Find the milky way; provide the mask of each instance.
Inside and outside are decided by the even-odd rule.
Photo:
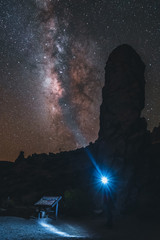
[[[97,139],[99,128],[99,117],[102,88],[104,84],[104,68],[110,52],[119,45],[125,43],[131,44],[141,56],[146,65],[146,104],[143,114],[147,120],[149,130],[160,123],[160,73],[159,68],[160,64],[160,0],[130,0],[126,1],[116,0],[83,0],[79,1],[73,0],[0,0],[0,115],[0,160],[7,160],[14,161],[22,149],[27,157],[31,153],[56,152],[74,149],[84,146]]]
[[[40,76],[43,80],[43,85],[45,93],[46,102],[46,106],[49,112],[49,116],[51,119],[51,127],[58,136],[65,138],[65,136],[72,136],[72,140],[71,147],[74,143],[78,147],[86,146],[88,143],[90,138],[95,136],[95,121],[97,122],[99,116],[91,118],[92,112],[96,106],[96,98],[99,89],[98,87],[99,83],[98,69],[96,66],[93,52],[95,47],[93,41],[85,38],[85,35],[81,40],[75,36],[69,35],[70,18],[58,18],[56,15],[56,11],[54,8],[54,1],[36,1],[39,12],[38,17],[40,21],[40,25],[43,32],[43,36],[41,40],[42,57],[43,61],[40,70],[42,76]],[[88,119],[90,119],[90,124],[88,124]]]

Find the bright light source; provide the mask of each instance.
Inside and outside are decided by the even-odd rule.
[[[103,184],[107,184],[108,182],[108,178],[104,176],[101,178],[101,180]]]

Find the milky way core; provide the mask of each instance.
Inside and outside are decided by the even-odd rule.
[[[39,15],[38,15],[42,32],[41,44],[42,54],[41,59],[43,59],[39,72],[41,73],[40,77],[42,78],[46,102],[46,107],[48,110],[48,115],[51,121],[51,127],[54,131],[59,139],[63,139],[62,144],[67,136],[70,139],[66,139],[66,143],[69,142],[68,147],[80,147],[85,146],[89,143],[90,139],[94,139],[95,135],[98,131],[98,126],[95,130],[95,125],[97,125],[98,119],[98,106],[97,109],[97,115],[94,114],[94,109],[97,101],[96,96],[100,96],[99,92],[100,88],[100,80],[98,74],[98,69],[95,64],[94,53],[94,49],[95,47],[93,41],[89,39],[83,39],[79,40],[79,36],[75,36],[69,35],[70,18],[58,18],[54,9],[54,2],[49,0],[45,1],[37,1],[37,7],[39,10]],[[90,123],[88,125],[88,119],[90,119]]]

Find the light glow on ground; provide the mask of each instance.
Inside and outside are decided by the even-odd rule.
[[[83,236],[72,234],[70,234],[66,232],[61,230],[57,227],[54,226],[54,225],[47,222],[47,219],[40,219],[38,222],[40,225],[48,231],[54,233],[52,234],[56,234],[62,237],[71,238],[82,238],[87,236]],[[76,233],[77,232],[79,232],[78,228],[76,232],[76,228],[72,226],[69,226],[70,229]]]

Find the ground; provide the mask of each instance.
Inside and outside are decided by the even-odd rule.
[[[0,240],[36,240],[69,239],[94,239],[117,240],[121,239],[124,240],[160,240],[160,220],[158,216],[157,217],[149,212],[138,216],[135,213],[129,216],[125,216],[121,219],[117,219],[113,228],[109,229],[106,228],[104,219],[100,217],[96,218],[83,219],[79,220],[62,220],[60,219],[56,221],[48,219],[48,220],[39,221],[36,219],[27,219],[15,217],[0,217]]]

